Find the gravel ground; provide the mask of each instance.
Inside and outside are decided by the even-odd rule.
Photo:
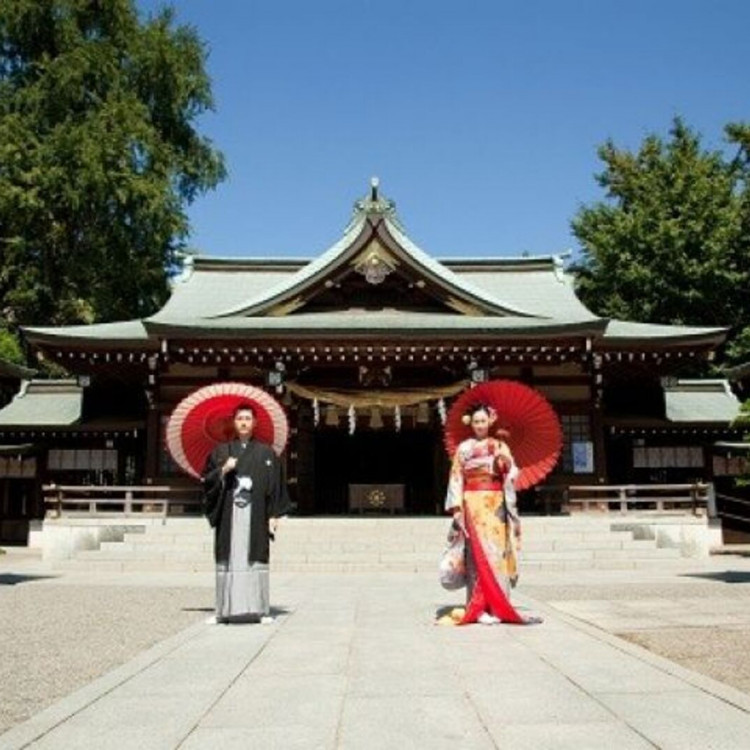
[[[750,628],[740,628],[733,630],[703,627],[617,633],[621,637],[669,659],[685,667],[746,692],[750,694]]]
[[[681,577],[670,582],[645,582],[568,585],[527,585],[522,589],[525,594],[550,604],[572,602],[615,603],[613,608],[603,607],[598,613],[596,607],[585,615],[584,619],[612,633],[690,669],[746,692],[750,693],[750,606],[750,571],[730,570]],[[721,618],[722,613],[742,613],[744,621],[735,625],[719,624],[700,626],[675,623],[676,627],[666,627],[655,618],[651,627],[641,625],[636,631],[614,627],[608,617],[621,605],[651,599],[660,604],[667,602],[674,603],[688,621],[697,601]],[[672,610],[669,617],[676,618]]]
[[[593,584],[551,586],[528,584],[520,586],[519,590],[524,594],[546,602],[563,601],[592,600],[622,601],[651,598],[678,601],[683,598],[705,597],[710,598],[725,598],[733,600],[737,597],[750,601],[750,585],[735,585],[718,582],[706,582],[700,579],[694,579],[690,582],[682,581],[678,584],[672,583],[647,582]]]
[[[213,591],[205,588],[182,588],[122,587],[91,585],[49,585],[42,580],[26,581],[22,577],[2,576],[0,582],[0,734],[115,667],[126,662],[142,651],[211,614]]]

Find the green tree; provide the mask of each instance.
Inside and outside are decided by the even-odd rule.
[[[17,339],[4,325],[0,324],[0,360],[4,360],[16,364],[24,364],[25,358],[21,347]]]
[[[667,141],[653,134],[645,139],[636,153],[619,148],[610,140],[598,152],[605,169],[596,179],[606,192],[606,200],[581,208],[572,223],[573,232],[581,244],[582,258],[576,268],[580,297],[599,315],[644,322],[727,327],[739,320],[745,323],[734,330],[728,352],[734,361],[750,355],[750,209],[750,195],[747,189],[749,132],[745,126],[727,126],[728,140],[739,147],[736,158],[728,159],[722,152],[702,149],[700,137],[679,119],[674,120]]]
[[[9,324],[71,324],[139,317],[152,313],[166,299],[168,272],[188,237],[187,205],[226,176],[222,155],[196,130],[196,118],[213,107],[210,81],[205,70],[206,50],[193,27],[176,26],[170,7],[145,20],[140,18],[132,0],[3,0],[0,9],[0,308]]]

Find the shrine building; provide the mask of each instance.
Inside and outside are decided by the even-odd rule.
[[[63,381],[26,380],[17,395],[0,411],[0,520],[21,522],[42,516],[42,484],[187,485],[193,481],[178,470],[165,448],[164,426],[175,405],[193,390],[219,380],[258,384],[277,396],[288,412],[291,430],[285,461],[290,490],[299,515],[332,515],[357,510],[357,487],[387,487],[401,513],[440,514],[449,466],[442,439],[442,420],[453,397],[474,383],[496,378],[520,381],[543,393],[557,412],[565,435],[562,455],[546,485],[713,480],[712,445],[715,440],[740,436],[731,426],[739,404],[725,382],[681,379],[725,341],[726,329],[647,324],[597,317],[580,302],[560,256],[475,258],[459,247],[455,258],[435,259],[412,241],[398,218],[394,202],[384,197],[374,182],[367,196],[355,203],[353,215],[341,238],[321,255],[312,259],[190,257],[162,309],[149,318],[102,324],[24,329],[27,342],[39,356],[63,366],[71,375]],[[521,498],[522,511],[540,510],[539,493],[532,490]]]

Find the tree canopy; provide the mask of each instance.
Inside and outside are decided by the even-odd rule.
[[[679,119],[675,119],[666,140],[654,134],[645,139],[636,153],[618,147],[610,140],[597,151],[605,169],[596,179],[606,192],[606,200],[580,208],[571,225],[581,245],[582,259],[576,267],[580,297],[598,315],[644,322],[712,326],[733,326],[727,357],[731,362],[750,357],[750,191],[750,126],[732,125],[726,127],[727,140],[737,153],[732,157],[702,148],[700,136]]]
[[[166,299],[168,271],[188,236],[187,204],[225,178],[223,156],[196,130],[196,119],[213,106],[210,81],[205,69],[207,50],[192,27],[175,25],[173,10],[168,8],[148,19],[140,19],[133,0],[3,0],[0,15],[0,308],[9,324],[72,324],[139,317],[152,313]]]

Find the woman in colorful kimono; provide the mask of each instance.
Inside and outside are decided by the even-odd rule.
[[[509,448],[503,439],[491,436],[492,426],[496,419],[495,410],[483,404],[476,404],[463,418],[471,425],[473,436],[459,444],[453,458],[445,506],[446,511],[453,514],[455,525],[463,529],[466,536],[467,608],[453,610],[450,616],[456,624],[482,623],[493,624],[500,622],[523,623],[533,621],[519,614],[511,604],[509,598],[510,587],[517,577],[516,541],[520,539],[521,528],[515,505],[515,494],[512,490],[512,480],[518,472]],[[507,494],[512,506],[506,502],[506,489],[511,490]]]

